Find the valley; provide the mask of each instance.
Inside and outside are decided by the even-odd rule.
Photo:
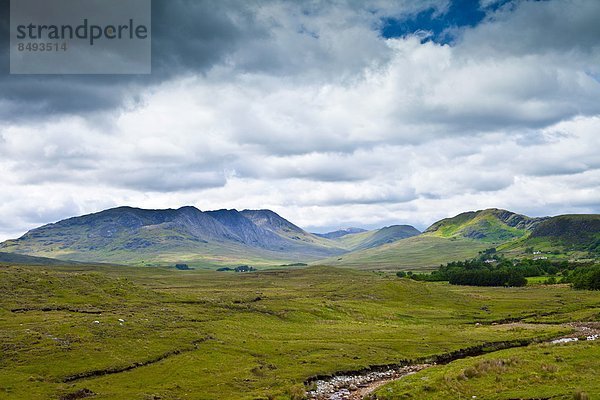
[[[5,266],[0,268],[0,319],[2,346],[0,393],[6,399],[76,398],[73,394],[93,393],[96,399],[217,399],[302,399],[307,381],[314,377],[438,356],[475,346],[501,342],[547,340],[574,331],[565,322],[595,320],[600,310],[599,292],[575,291],[567,286],[530,286],[523,288],[476,288],[414,281],[380,273],[325,267],[267,271],[242,274],[226,274],[207,271],[178,271],[162,268],[70,266],[58,267]],[[507,320],[521,320],[523,324],[503,324]],[[589,391],[594,388],[581,381],[582,388]]]

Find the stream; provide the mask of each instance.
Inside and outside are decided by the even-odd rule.
[[[375,366],[358,371],[342,372],[334,376],[313,378],[304,383],[312,389],[306,392],[307,398],[313,400],[360,400],[386,383],[394,381],[432,366],[439,364],[446,364],[452,361],[467,357],[480,355],[509,348],[526,346],[537,341],[532,339],[486,343],[476,346],[458,350],[453,352],[416,360],[402,360],[395,365]],[[570,323],[565,325],[576,330],[575,332],[545,342],[555,344],[565,343],[582,340],[600,340],[600,323]]]

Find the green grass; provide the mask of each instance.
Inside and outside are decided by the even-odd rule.
[[[533,277],[527,277],[527,284],[530,285],[537,285],[544,284],[552,277],[550,276],[537,276]],[[560,281],[561,277],[559,276],[554,276],[554,277],[557,282]]]
[[[93,399],[265,399],[270,398],[289,399],[308,377],[443,353],[488,342],[518,339],[553,337],[568,329],[547,323],[597,319],[600,312],[600,292],[575,292],[566,286],[548,288],[541,285],[516,289],[498,288],[472,288],[399,279],[392,275],[344,269],[317,267],[238,274],[219,273],[207,271],[179,271],[155,268],[103,267],[0,267],[0,399],[51,399],[86,388],[97,394]],[[158,359],[159,361],[118,373],[66,382],[67,377],[92,371],[124,369]],[[521,318],[536,323],[517,326],[491,323],[509,318]],[[24,312],[11,312],[15,309],[30,309]]]
[[[37,257],[19,254],[12,253],[0,252],[0,263],[5,264],[24,265],[22,264],[31,265],[47,266],[58,265],[56,266],[65,265],[76,265],[81,264],[76,262],[67,262],[51,258]]]
[[[433,367],[384,386],[377,391],[378,399],[386,400],[401,399],[527,399],[540,398],[565,399],[594,399],[600,397],[600,381],[598,377],[600,370],[600,342],[578,342],[559,345],[545,344],[536,345],[525,348],[504,350],[483,356],[460,360],[445,365]]]

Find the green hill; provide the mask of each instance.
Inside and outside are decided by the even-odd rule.
[[[567,254],[572,256],[581,257],[591,256],[596,257],[600,256],[600,215],[594,214],[578,214],[576,215],[563,215],[549,218],[536,225],[532,230],[530,235],[514,243],[510,243],[502,247],[502,250],[515,254],[529,253],[534,252]]]
[[[448,238],[455,237],[473,239],[490,243],[499,243],[522,237],[530,230],[546,218],[532,218],[522,215],[499,209],[487,209],[478,211],[462,213],[454,217],[441,220],[429,227],[425,232],[438,237]]]
[[[551,218],[542,222],[534,228],[530,236],[532,240],[543,238],[544,239],[553,240],[565,246],[578,250],[600,250],[600,215],[585,215],[563,215]]]

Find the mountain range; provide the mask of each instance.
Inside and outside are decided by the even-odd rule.
[[[369,268],[434,267],[440,263],[472,257],[483,249],[494,247],[513,255],[524,254],[534,248],[540,251],[585,254],[597,254],[600,249],[600,215],[566,215],[554,217],[533,218],[503,210],[493,209],[466,212],[434,223],[422,233],[411,225],[396,225],[368,231],[360,228],[349,228],[323,234],[309,233],[270,210],[230,210],[202,211],[194,207],[187,206],[178,209],[150,210],[128,207],[119,207],[92,214],[70,218],[34,229],[17,239],[0,243],[0,251],[14,254],[86,262],[105,262],[138,265],[161,265],[184,262],[199,266],[246,264],[269,265],[284,263],[320,263]]]

